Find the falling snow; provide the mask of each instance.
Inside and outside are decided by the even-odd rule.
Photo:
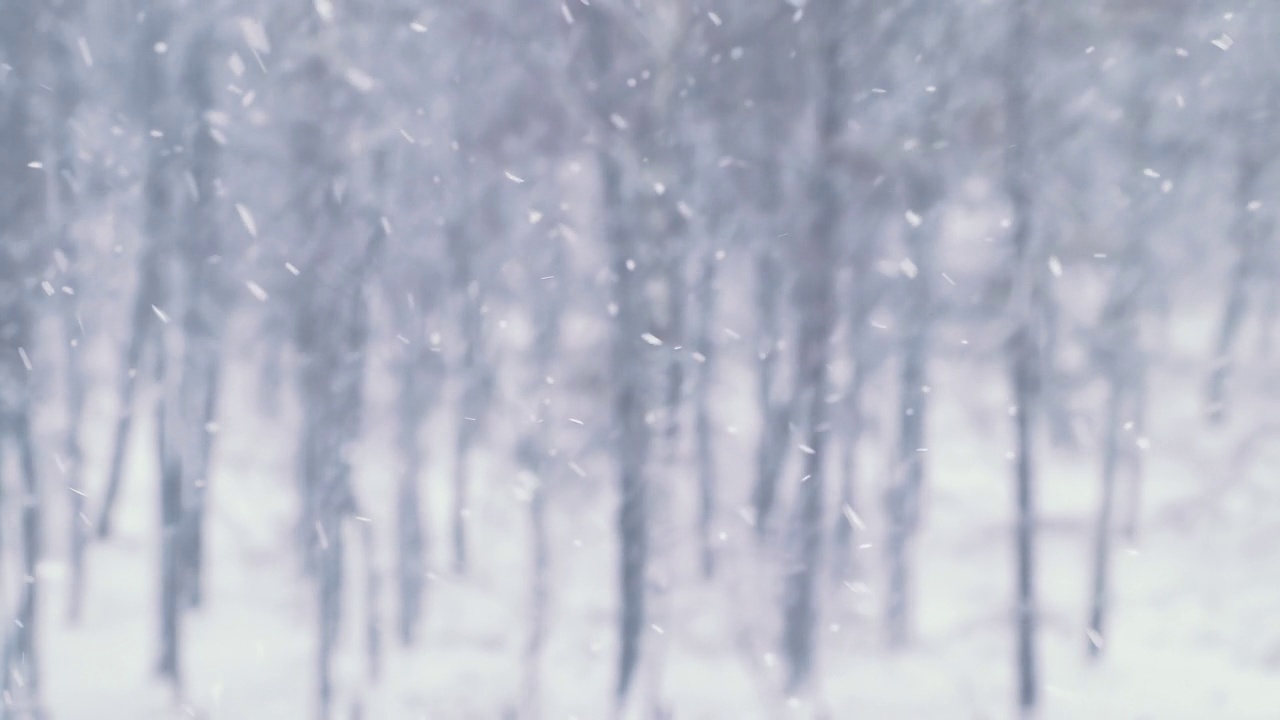
[[[103,3],[10,1],[0,22],[0,484],[0,717],[28,718],[716,718],[1269,719],[1280,691],[1272,548],[1280,515],[1275,407],[1276,163],[1280,3],[989,0],[975,3],[879,2],[425,2],[398,8],[362,2]]]

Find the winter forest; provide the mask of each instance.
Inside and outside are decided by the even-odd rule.
[[[1277,392],[1280,3],[1269,0],[453,0],[0,0],[0,719],[235,718],[566,720],[1260,719],[1280,717],[1280,503]]]

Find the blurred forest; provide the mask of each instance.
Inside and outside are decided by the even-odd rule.
[[[1127,719],[1280,718],[1280,485],[1276,331],[1280,313],[1274,198],[1280,187],[1280,4],[1269,0],[520,0],[0,0],[0,718],[594,719]]]

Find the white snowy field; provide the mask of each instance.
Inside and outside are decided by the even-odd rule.
[[[1101,663],[1086,663],[1084,629],[1093,520],[1099,487],[1097,453],[1088,440],[1077,452],[1042,445],[1038,502],[1042,520],[1037,561],[1044,720],[1261,720],[1280,716],[1280,553],[1280,487],[1270,481],[1280,462],[1277,426],[1266,417],[1271,392],[1254,368],[1242,374],[1233,421],[1224,429],[1207,430],[1198,413],[1207,323],[1190,323],[1172,336],[1153,370],[1146,475],[1136,543],[1119,543],[1112,567],[1116,598]],[[176,702],[153,675],[157,640],[158,514],[151,424],[144,412],[136,430],[115,537],[91,548],[85,616],[74,628],[65,620],[65,497],[50,479],[40,638],[45,697],[52,720],[111,718],[312,718],[315,621],[312,585],[300,574],[292,535],[296,508],[292,455],[296,410],[288,403],[271,416],[257,411],[250,365],[237,362],[228,382],[211,498],[207,604],[186,617],[184,640],[185,693]],[[832,584],[824,602],[821,689],[832,718],[1013,718],[1011,442],[1002,363],[941,352],[934,366],[925,520],[913,553],[917,642],[905,652],[887,653],[880,630],[878,528],[882,471],[891,449],[895,381],[882,373],[867,399],[882,428],[867,439],[858,504],[870,529],[859,537],[860,585]],[[471,532],[473,568],[465,578],[450,571],[447,515],[453,443],[448,398],[426,434],[433,578],[427,599],[427,630],[415,649],[395,642],[391,530],[396,459],[387,404],[395,389],[383,379],[375,352],[365,438],[356,456],[358,493],[375,532],[383,589],[384,673],[373,682],[363,655],[364,567],[352,525],[343,651],[337,668],[340,707],[362,704],[365,718],[506,718],[519,705],[529,572],[527,506],[507,449],[526,420],[510,387],[493,411],[490,444],[475,453]],[[758,550],[739,509],[747,500],[757,430],[745,349],[728,341],[716,399],[722,503],[722,573],[710,583],[697,575],[692,472],[671,474],[675,502],[661,529],[676,572],[661,631],[669,646],[664,683],[677,719],[788,717],[774,689],[783,667],[777,654],[778,571]],[[591,720],[610,717],[615,667],[616,561],[613,470],[601,451],[575,455],[607,415],[607,407],[583,394],[566,393],[559,407],[565,466],[551,494],[552,597],[544,665],[543,718]],[[88,493],[100,485],[112,401],[107,390],[91,404]],[[1087,417],[1096,415],[1097,392],[1083,392],[1073,406]]]

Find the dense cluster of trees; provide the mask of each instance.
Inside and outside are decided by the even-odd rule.
[[[1203,400],[1210,420],[1226,418],[1243,326],[1275,324],[1274,261],[1270,247],[1273,114],[1280,92],[1268,62],[1280,18],[1267,0],[1240,3],[1231,13],[1196,0],[1000,0],[982,3],[851,0],[728,4],[700,0],[495,2],[5,0],[0,7],[0,447],[18,459],[6,481],[4,547],[20,548],[22,583],[3,585],[10,614],[0,657],[5,716],[31,716],[40,706],[40,635],[53,609],[40,604],[40,558],[66,554],[72,622],[94,598],[84,579],[94,543],[109,542],[122,485],[155,495],[160,513],[158,672],[178,690],[183,686],[184,617],[207,601],[206,497],[215,496],[218,425],[297,396],[300,423],[280,426],[296,449],[298,573],[315,588],[317,715],[337,713],[332,664],[343,623],[361,622],[373,678],[380,671],[384,633],[407,645],[421,642],[430,568],[468,574],[475,562],[470,502],[487,488],[473,457],[503,455],[527,478],[529,578],[519,717],[538,717],[555,553],[546,524],[568,469],[564,405],[588,398],[600,408],[600,432],[575,452],[611,462],[616,476],[618,711],[676,717],[663,688],[665,627],[675,582],[719,582],[740,570],[723,528],[750,523],[752,578],[779,594],[743,641],[749,651],[778,650],[787,669],[766,694],[823,716],[820,621],[856,582],[876,586],[889,648],[914,642],[914,541],[928,513],[932,370],[958,358],[1007,367],[1002,400],[1010,414],[1015,648],[1018,709],[1027,717],[1037,708],[1036,485],[1039,442],[1100,449],[1100,490],[1086,636],[1092,657],[1105,649],[1115,533],[1138,533],[1148,367],[1169,321],[1174,276],[1230,252],[1231,274],[1208,284],[1224,306]],[[395,386],[396,507],[371,508],[350,450],[362,434],[370,382]],[[750,462],[726,455],[717,400],[744,391],[760,417]],[[89,345],[110,352],[115,414],[109,429],[87,421]],[[447,529],[429,523],[428,458],[452,456]],[[137,416],[152,417],[158,484],[130,469]],[[259,377],[256,406],[222,392],[229,367],[253,365]],[[46,404],[61,430],[50,448],[31,429]],[[356,582],[367,594],[365,618],[352,618],[343,588]],[[107,457],[86,461],[85,436],[110,432]],[[433,415],[457,430],[451,447],[425,432]],[[865,455],[883,446],[895,460],[869,478]],[[368,360],[387,340],[397,348],[388,364]],[[735,387],[747,365],[756,386]],[[386,632],[377,608],[395,607]]]

